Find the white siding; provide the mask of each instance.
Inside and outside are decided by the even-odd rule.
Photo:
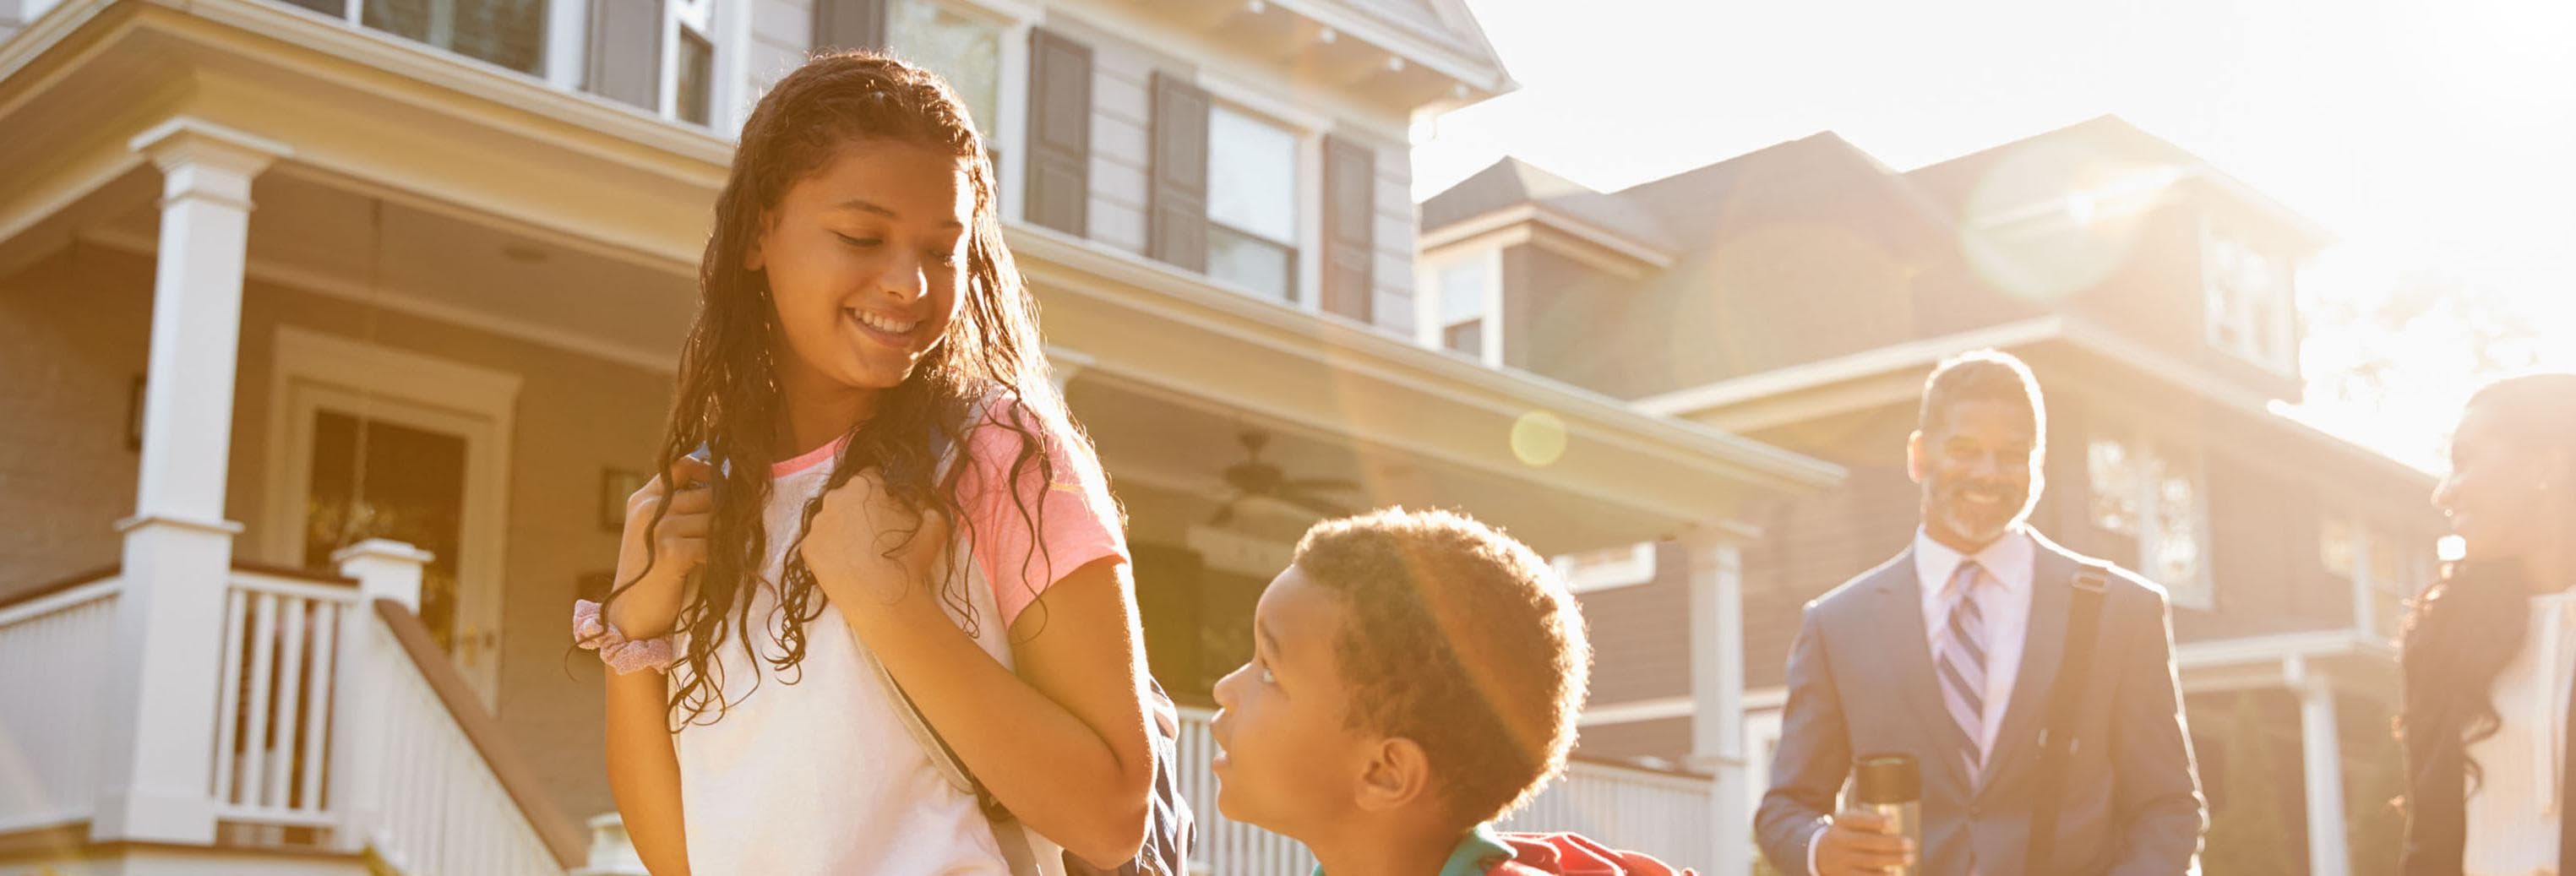
[[[1409,147],[1399,145],[1379,147],[1376,159],[1376,214],[1374,227],[1376,256],[1372,279],[1374,287],[1373,316],[1378,326],[1400,337],[1411,338],[1415,330],[1413,262],[1418,234],[1416,209],[1411,199]]]
[[[791,72],[803,62],[811,46],[813,13],[810,0],[747,0],[753,4],[751,34],[747,47],[748,55],[742,68],[749,79],[740,116],[747,119],[749,110],[774,82]],[[739,133],[738,129],[721,133],[731,136]]]
[[[1111,247],[1141,254],[1146,250],[1146,214],[1149,166],[1150,87],[1157,60],[1152,56],[1114,42],[1091,40],[1094,52],[1088,236]]]

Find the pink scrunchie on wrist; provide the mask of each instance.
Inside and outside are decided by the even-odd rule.
[[[604,618],[602,604],[588,600],[577,600],[573,617],[574,640],[578,647],[595,650],[606,665],[621,675],[644,670],[665,671],[678,662],[685,649],[678,644],[678,633],[637,641],[629,640]]]

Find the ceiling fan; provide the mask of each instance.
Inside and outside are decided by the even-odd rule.
[[[1237,506],[1247,499],[1259,497],[1283,502],[1325,518],[1345,516],[1352,512],[1342,505],[1321,497],[1317,493],[1354,491],[1360,488],[1356,482],[1339,478],[1290,478],[1277,466],[1263,461],[1260,455],[1270,436],[1260,430],[1245,430],[1238,437],[1246,452],[1246,460],[1228,467],[1222,473],[1223,479],[1235,494],[1223,502],[1208,522],[1221,527],[1232,520]]]

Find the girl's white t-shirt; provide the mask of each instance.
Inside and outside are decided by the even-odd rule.
[[[892,876],[1007,873],[991,827],[974,799],[948,783],[909,733],[837,607],[829,605],[806,628],[806,651],[799,665],[782,673],[748,655],[737,636],[716,651],[726,709],[719,719],[683,727],[674,739],[680,771],[686,846],[692,872],[707,876],[738,874],[886,874]],[[948,609],[988,655],[1009,666],[1009,626],[1040,591],[1076,568],[1105,557],[1126,558],[1118,513],[1093,454],[1073,451],[1081,439],[1055,417],[1024,416],[1045,440],[1055,475],[1041,484],[1033,464],[1022,473],[1020,495],[1043,503],[1044,555],[1029,554],[1032,533],[1001,484],[1020,446],[1017,434],[985,420],[969,432],[959,497],[972,526],[956,527],[973,548],[962,586],[972,607],[973,624],[952,605]],[[750,614],[752,644],[765,659],[782,654],[776,584],[794,538],[807,502],[822,491],[839,448],[837,443],[773,466],[772,495],[764,511],[769,550]],[[1030,832],[1039,861],[1053,863],[1059,847]]]

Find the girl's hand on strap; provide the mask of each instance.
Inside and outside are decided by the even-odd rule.
[[[615,580],[620,586],[632,582],[607,603],[608,622],[629,640],[653,639],[671,631],[685,602],[687,574],[703,563],[707,554],[706,541],[714,509],[712,482],[716,472],[708,463],[684,456],[670,471],[652,480],[629,497]],[[657,511],[667,506],[660,523],[650,533],[649,569],[647,529]]]
[[[931,590],[930,578],[939,557],[949,546],[950,527],[944,513],[910,508],[887,491],[876,468],[855,474],[848,482],[826,494],[800,545],[800,555],[831,602],[846,607],[863,605],[896,606]],[[921,605],[935,605],[935,601],[921,600]]]

